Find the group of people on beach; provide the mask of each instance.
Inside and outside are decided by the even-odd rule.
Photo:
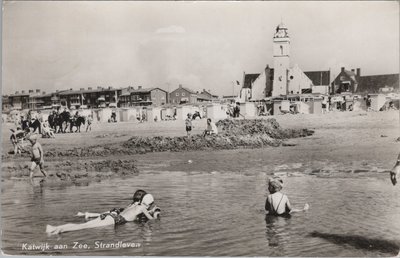
[[[206,128],[203,133],[203,137],[205,137],[207,135],[217,135],[218,133],[218,129],[214,122],[212,122],[211,118],[208,118],[207,120],[207,124]],[[186,132],[188,137],[191,135],[191,132],[194,127],[192,123],[193,118],[191,114],[189,112],[185,121]]]
[[[159,207],[154,204],[154,197],[150,194],[143,190],[137,190],[133,196],[131,204],[124,208],[116,208],[102,213],[78,212],[77,216],[92,220],[79,224],[66,224],[58,226],[47,225],[46,230],[47,234],[57,234],[65,232],[111,225],[120,225],[134,221],[152,220],[158,218],[161,211]],[[268,188],[269,194],[266,199],[265,204],[265,210],[268,215],[277,216],[283,216],[291,214],[295,212],[307,211],[310,206],[306,203],[302,209],[293,208],[287,196],[281,192],[283,185],[283,180],[279,178],[271,178],[268,182]],[[37,138],[37,134],[28,133],[27,136],[21,127],[14,131],[11,139],[15,145],[15,153],[21,152],[18,144],[25,135],[32,146],[31,151],[31,163],[29,176],[32,180],[36,168],[39,167],[40,171],[47,178],[47,173],[44,169],[44,152],[42,147]],[[395,165],[390,172],[390,178],[393,185],[396,185],[400,175],[400,154],[399,154]],[[207,119],[207,127],[203,135],[219,133],[211,119]],[[191,115],[189,113],[185,122],[188,136],[193,127]]]

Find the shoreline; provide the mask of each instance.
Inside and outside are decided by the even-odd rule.
[[[56,139],[40,139],[45,151],[50,150],[52,145],[57,145],[53,151],[59,151],[70,155],[60,156],[45,156],[45,169],[54,175],[48,183],[57,184],[89,182],[117,177],[132,176],[143,171],[142,168],[157,161],[161,162],[167,160],[159,169],[168,171],[173,170],[176,166],[169,164],[168,159],[178,159],[181,164],[190,159],[194,160],[202,153],[212,151],[216,157],[215,162],[223,162],[224,155],[235,155],[240,152],[249,153],[270,163],[280,162],[288,164],[297,160],[303,160],[307,162],[315,162],[327,160],[334,162],[351,163],[373,162],[380,163],[381,169],[390,169],[393,165],[393,157],[397,156],[400,144],[396,140],[399,135],[398,113],[392,112],[365,113],[349,113],[329,114],[325,117],[310,115],[306,116],[286,115],[276,118],[278,123],[285,129],[311,128],[316,132],[311,136],[290,139],[286,141],[287,146],[283,146],[281,140],[278,148],[255,145],[216,149],[212,148],[183,150],[177,152],[167,151],[162,152],[140,151],[135,147],[125,146],[124,151],[115,151],[115,147],[128,142],[133,136],[123,129],[130,126],[120,122],[120,130],[108,131],[107,128],[100,130],[96,129],[93,134],[88,133],[56,135]],[[23,178],[28,175],[29,156],[16,157],[5,157],[3,153],[3,181],[13,178]],[[147,134],[157,138],[161,134],[166,134],[166,138],[182,129],[180,124],[174,121],[168,130],[164,130],[164,126],[157,127],[159,123],[149,123]],[[206,120],[195,120],[195,131],[202,131],[201,125]],[[201,170],[207,171],[206,161],[196,162]],[[87,155],[79,155],[74,148],[88,150]],[[93,147],[102,145],[110,150],[105,153]],[[65,141],[76,137],[74,145],[68,145]],[[87,138],[82,147],[77,147],[82,137]],[[6,149],[4,134],[5,126],[3,126],[3,150]],[[72,150],[65,147],[72,146],[75,152],[68,153]],[[102,134],[109,134],[103,138],[97,137]],[[355,166],[357,171],[365,169]],[[193,170],[188,166],[187,171]],[[119,137],[122,133],[127,135]]]

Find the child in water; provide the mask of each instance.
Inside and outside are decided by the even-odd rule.
[[[277,179],[273,178],[269,180],[268,185],[268,189],[270,193],[267,197],[265,207],[266,210],[269,215],[273,215],[277,216],[282,215],[287,215],[291,213],[296,212],[305,211],[309,209],[309,205],[305,204],[303,209],[294,209],[292,208],[288,198],[286,195],[280,192],[283,186],[283,182],[282,179]]]
[[[154,202],[154,197],[150,194],[145,194],[143,197],[143,191],[140,193],[137,191],[134,196],[133,203],[124,209],[114,209],[108,212],[101,214],[91,213],[87,213],[91,216],[98,216],[97,218],[82,224],[66,224],[58,226],[46,225],[46,232],[50,235],[58,234],[63,232],[74,231],[90,228],[101,227],[111,225],[115,225],[115,226],[124,224],[128,222],[135,221],[139,215],[144,214],[146,218],[150,220],[156,218],[149,212]]]
[[[30,169],[30,178],[32,179],[34,174],[34,170],[35,170],[38,165],[40,169],[40,170],[45,177],[47,177],[47,174],[44,169],[44,161],[43,157],[44,155],[43,150],[41,145],[37,140],[37,135],[30,135],[30,137],[28,138],[32,145],[31,156],[31,161],[32,161]]]

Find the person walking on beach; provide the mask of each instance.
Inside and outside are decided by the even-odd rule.
[[[188,112],[187,117],[185,121],[185,123],[187,135],[189,138],[193,127],[192,123],[191,114],[189,113]]]
[[[393,185],[396,185],[397,183],[397,181],[400,175],[400,154],[399,154],[395,165],[391,171],[390,172],[390,178]]]
[[[32,180],[34,173],[34,172],[37,166],[39,166],[40,170],[45,177],[47,177],[47,174],[44,169],[44,162],[43,155],[44,157],[43,150],[41,145],[37,140],[37,135],[30,135],[29,138],[28,138],[32,145],[31,156],[32,157],[31,160],[32,161],[30,169],[30,177]]]
[[[286,215],[295,212],[305,211],[309,209],[309,206],[306,202],[303,209],[295,209],[291,207],[288,197],[284,194],[279,191],[283,188],[283,180],[274,178],[271,178],[268,183],[268,190],[270,194],[267,197],[265,205],[265,209],[268,215],[273,215],[277,216]]]

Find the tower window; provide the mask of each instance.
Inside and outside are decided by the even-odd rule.
[[[281,55],[283,55],[283,47],[284,46],[280,45]]]

